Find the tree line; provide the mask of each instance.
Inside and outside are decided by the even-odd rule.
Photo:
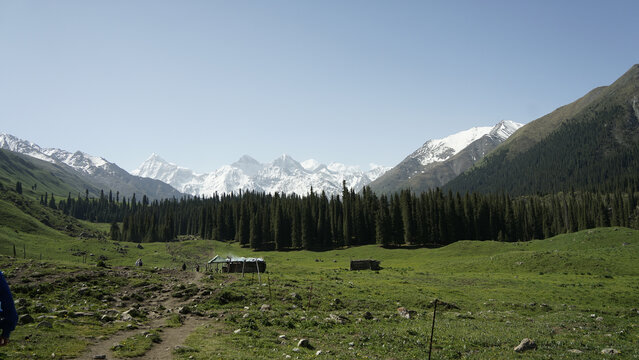
[[[595,227],[616,226],[639,227],[639,193],[616,192],[612,193],[570,192],[543,196],[536,195],[513,198],[506,194],[455,193],[438,189],[418,194],[406,190],[390,195],[376,195],[367,186],[360,194],[344,187],[342,196],[330,196],[312,191],[306,196],[249,192],[148,202],[145,196],[141,202],[134,198],[118,202],[110,196],[103,195],[97,199],[90,199],[86,196],[59,201],[58,208],[76,217],[107,219],[111,224],[111,238],[118,240],[140,242],[174,241],[179,235],[196,235],[206,239],[226,241],[238,241],[241,245],[255,249],[274,250],[296,249],[323,250],[355,245],[378,244],[385,246],[441,246],[460,240],[528,241]]]

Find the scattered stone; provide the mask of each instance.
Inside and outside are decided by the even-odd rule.
[[[316,356],[320,356],[322,354],[322,350],[318,350],[315,354]]]
[[[343,324],[348,321],[348,318],[335,314],[329,314],[329,317],[325,319],[327,321],[331,321],[339,324]]]
[[[234,332],[234,334],[239,334],[241,331],[241,329],[236,329]]]
[[[291,350],[294,352],[298,352],[301,350],[297,347],[296,347]]]
[[[264,304],[260,307],[260,311],[267,311],[271,310],[271,306],[268,304]]]
[[[596,318],[595,321],[603,321],[604,319],[604,318],[600,316]]]
[[[35,313],[48,313],[49,311],[43,304],[39,303],[37,303],[34,307],[34,309],[33,309]]]
[[[304,338],[303,338],[299,340],[297,346],[299,347],[310,348],[308,349],[312,348],[308,339]]]
[[[290,297],[295,300],[301,300],[302,297],[298,294],[294,292],[290,294]]]
[[[397,310],[400,316],[405,317],[403,318],[409,319],[413,318],[416,314],[416,312],[415,311],[409,310],[404,307],[399,307]]]
[[[245,315],[244,313],[242,317],[245,318],[247,318],[251,315],[249,313],[245,313]]]
[[[290,359],[291,357],[292,356],[287,354],[283,357],[285,357],[285,359]]]
[[[19,316],[19,324],[27,324],[32,323],[34,322],[34,318],[30,315],[28,314],[24,314]]]
[[[373,315],[368,311],[367,311],[363,314],[363,318],[367,320],[369,320],[373,319]]]
[[[54,326],[48,321],[42,321],[36,325],[36,328],[51,328]]]
[[[192,312],[189,306],[178,307],[178,313],[183,315],[190,314]]]
[[[606,348],[601,350],[601,354],[608,355],[615,355],[620,353],[620,351],[613,348]]]
[[[70,314],[68,314],[72,317],[90,317],[95,316],[95,313],[91,312],[74,312]]]
[[[288,337],[284,334],[280,335],[277,337],[282,340],[286,339]]]
[[[579,354],[583,353],[583,351],[576,349],[571,349],[567,351],[570,353],[575,354]]]
[[[524,338],[520,343],[519,345],[514,348],[515,353],[516,352],[522,352],[524,351],[536,349],[537,347],[536,343],[532,340],[528,338]]]

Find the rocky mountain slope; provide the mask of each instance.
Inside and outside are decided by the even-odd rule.
[[[391,193],[403,189],[409,188],[417,192],[425,191],[429,189],[442,186],[466,170],[509,137],[523,125],[512,121],[502,121],[491,127],[476,127],[456,133],[442,139],[430,140],[407,157],[399,164],[370,184],[372,190],[376,192]]]
[[[9,134],[0,133],[0,149],[4,149],[22,154],[57,165],[64,165],[66,169],[71,169],[86,182],[98,189],[117,191],[124,196],[129,197],[135,192],[140,199],[143,194],[152,199],[157,199],[175,197],[181,197],[182,194],[167,184],[152,179],[133,176],[123,169],[103,158],[94,156],[78,151],[72,153],[64,150],[53,148],[43,148],[32,142],[18,138]],[[77,189],[82,191],[85,189]]]

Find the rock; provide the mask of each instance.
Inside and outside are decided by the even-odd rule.
[[[245,318],[247,318],[251,315],[249,313],[245,313],[245,315],[244,313],[242,317]]]
[[[290,297],[295,300],[301,300],[302,297],[298,294],[294,292],[290,294]]]
[[[322,350],[318,350],[315,354],[316,356],[320,356],[322,354]]]
[[[282,340],[286,339],[288,337],[284,334],[280,335],[277,337]]]
[[[236,329],[234,332],[234,334],[239,334],[241,331],[241,329]]]
[[[104,354],[99,354],[101,355],[97,355],[93,356],[93,359],[96,360],[103,359],[107,359],[106,355]]]
[[[606,348],[601,350],[601,354],[608,355],[615,355],[620,353],[620,351],[613,348]]]
[[[304,338],[303,338],[299,340],[297,346],[299,347],[310,348],[308,349],[312,348],[308,339]]]
[[[595,321],[603,321],[604,319],[604,318],[600,316],[596,318],[595,317]]]
[[[283,357],[285,357],[285,359],[290,359],[291,357],[292,356],[287,354]]]
[[[140,244],[138,243],[136,247],[139,249],[144,249],[144,247]]]
[[[48,313],[49,311],[43,304],[39,303],[37,303],[34,307],[34,309],[33,309],[35,313]]]
[[[576,349],[571,349],[567,351],[570,353],[575,354],[579,354],[583,353],[583,351]]]
[[[48,321],[42,321],[36,325],[36,328],[51,328],[54,326]]]
[[[416,313],[414,312],[416,311],[409,310],[404,307],[399,307],[397,310],[400,316],[401,316],[407,319],[410,319],[414,317]]]
[[[524,338],[520,343],[519,345],[514,348],[515,353],[516,352],[522,352],[524,351],[536,349],[537,347],[536,343],[532,340],[528,338]]]
[[[90,317],[95,316],[95,313],[91,312],[74,312],[70,314],[68,314],[72,317]]]
[[[367,311],[363,314],[363,318],[367,320],[369,320],[373,319],[373,315],[368,311]]]
[[[30,315],[28,314],[24,314],[19,316],[19,320],[18,323],[21,324],[27,324],[32,323],[34,322],[34,318]]]
[[[339,324],[343,324],[347,322],[348,322],[348,318],[335,314],[329,314],[329,317],[324,320],[327,321],[331,321]]]
[[[192,312],[189,306],[185,306],[183,307],[179,307],[178,309],[178,313],[183,315],[190,314]]]
[[[299,352],[300,351],[299,347],[296,347],[291,350],[294,352]]]
[[[354,347],[355,343],[353,342],[349,342],[348,345],[350,347]]]
[[[263,304],[260,308],[260,311],[267,311],[271,310],[271,306],[267,304]]]

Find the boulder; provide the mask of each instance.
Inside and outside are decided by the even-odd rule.
[[[34,322],[34,318],[30,315],[28,314],[24,314],[19,316],[19,320],[18,323],[23,325],[26,324],[32,323]]]
[[[536,343],[532,340],[528,338],[524,338],[514,349],[515,352],[524,352],[524,351],[536,349],[537,347]]]
[[[415,311],[409,310],[404,307],[399,307],[397,310],[398,314],[403,317],[407,319],[411,319],[411,318],[415,317],[416,313]]]
[[[620,353],[620,351],[613,348],[606,348],[601,350],[601,354],[608,355],[615,355]]]
[[[36,325],[36,328],[52,328],[53,326],[51,322],[47,321],[42,321]]]
[[[298,347],[302,347],[310,349],[313,347],[310,344],[309,340],[305,338],[303,338],[299,340],[297,345]]]

